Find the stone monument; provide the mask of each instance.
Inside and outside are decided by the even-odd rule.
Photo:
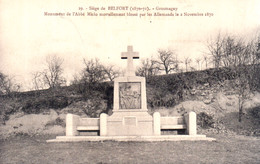
[[[141,77],[135,76],[135,73],[133,65],[133,59],[138,59],[140,55],[136,52],[133,52],[133,47],[128,45],[127,52],[121,53],[121,59],[127,59],[127,67],[126,72],[124,77],[119,77],[114,80],[114,103],[113,112],[112,116],[107,118],[107,135],[124,135],[122,136],[129,135],[153,135],[153,120],[152,116],[148,114],[147,110],[148,111],[146,102],[146,85],[145,78]]]
[[[100,118],[80,118],[79,116],[72,114],[67,114],[66,119],[66,136],[59,136],[53,140],[49,140],[46,142],[56,142],[79,141],[97,141],[106,140],[129,141],[164,141],[187,140],[206,140],[211,141],[216,139],[206,137],[205,135],[197,135],[196,124],[196,113],[190,112],[183,116],[173,117],[161,117],[159,112],[155,112],[152,117],[148,112],[146,97],[146,85],[145,78],[136,76],[134,70],[133,59],[139,59],[139,53],[133,51],[133,46],[127,46],[127,52],[121,52],[121,59],[127,59],[127,69],[124,77],[119,77],[114,80],[114,93],[113,114],[110,116],[104,113],[100,114]],[[162,130],[185,130],[187,135],[161,135]],[[81,136],[80,133],[88,131],[97,131],[100,136]]]

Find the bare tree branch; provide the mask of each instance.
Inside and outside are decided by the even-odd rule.
[[[259,87],[259,76],[257,71],[259,66],[259,59],[257,56],[257,42],[254,40],[247,42],[242,38],[236,37],[230,35],[222,36],[219,34],[216,39],[211,41],[208,45],[208,49],[213,59],[216,68],[221,66],[228,67],[235,73],[235,81],[236,82],[232,83],[238,96],[239,104],[239,121],[241,121],[243,113],[244,103],[250,96],[250,94],[255,88]]]
[[[104,69],[105,76],[107,80],[108,78],[111,82],[112,81],[117,77],[118,77],[120,73],[119,72],[119,71],[115,69],[114,65],[107,65],[109,66],[104,66],[103,70]]]
[[[64,77],[62,76],[63,70],[62,65],[64,60],[61,58],[55,55],[50,55],[46,57],[46,66],[47,68],[41,72],[34,74],[34,80],[37,80],[37,78],[41,77],[42,80],[45,85],[49,88],[54,88],[59,87],[64,84],[66,83],[66,81]]]
[[[137,69],[136,73],[138,76],[142,76],[148,78],[151,76],[156,75],[157,75],[159,70],[157,69],[156,65],[156,61],[152,59],[147,58],[141,61],[141,63],[142,63],[140,67]]]
[[[184,62],[186,70],[187,73],[188,71],[188,70],[190,66],[189,66],[192,61],[193,60],[188,57],[185,57]]]
[[[0,94],[10,94],[12,92],[18,92],[20,90],[21,86],[20,84],[17,84],[13,81],[15,81],[14,78],[3,74],[3,73],[0,72]]]
[[[158,57],[157,55],[158,59],[154,61],[156,62],[157,67],[156,67],[158,70],[165,71],[166,74],[168,74],[173,71],[178,71],[180,61],[177,60],[177,56],[173,51],[167,50],[168,51],[164,50],[159,50],[158,53]]]

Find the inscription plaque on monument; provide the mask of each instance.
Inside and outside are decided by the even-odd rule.
[[[137,124],[137,118],[135,117],[130,117],[132,116],[128,117],[124,117],[124,125],[131,126],[136,126]]]
[[[119,109],[141,109],[141,83],[139,82],[119,82]]]

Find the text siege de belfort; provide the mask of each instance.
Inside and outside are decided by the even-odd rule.
[[[214,15],[213,13],[196,11],[191,12],[184,11],[186,12],[180,12],[178,8],[176,7],[163,7],[157,6],[153,7],[145,6],[105,6],[107,7],[101,6],[88,6],[87,8],[81,7],[78,8],[78,10],[71,12],[44,12],[44,16],[84,16],[93,17],[98,16],[103,17],[107,16],[122,17],[126,16],[129,17],[138,17],[136,16],[143,17],[147,16],[150,17],[162,17],[166,16],[170,17],[173,16],[177,16],[182,17],[180,16],[187,17],[206,16],[210,17]]]

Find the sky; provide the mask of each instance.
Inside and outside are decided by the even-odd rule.
[[[0,71],[15,78],[18,83],[22,84],[24,90],[32,89],[32,73],[43,70],[45,67],[44,63],[46,56],[56,54],[64,59],[64,75],[68,82],[72,79],[74,74],[79,72],[84,68],[83,59],[99,58],[103,64],[112,64],[119,68],[125,69],[126,62],[120,59],[121,52],[125,52],[128,45],[133,45],[134,51],[139,52],[141,59],[155,57],[159,49],[168,49],[173,50],[177,53],[179,58],[189,57],[195,59],[203,56],[206,51],[205,46],[207,39],[215,36],[218,32],[225,33],[230,33],[244,37],[253,37],[260,26],[260,0],[217,0],[142,0],[144,1],[133,0],[129,1],[125,0],[55,0],[0,0]],[[109,6],[147,7],[155,9],[149,13],[157,12],[168,13],[171,11],[156,10],[157,7],[164,8],[177,8],[177,13],[214,13],[211,17],[205,16],[159,17],[155,16],[135,17],[126,17],[76,16],[44,16],[44,12],[55,13],[79,12],[79,7],[83,7],[85,15],[90,12],[90,7],[100,8],[102,7],[106,8],[106,13]],[[140,61],[135,61],[135,65],[140,65]],[[138,11],[138,14],[147,12]],[[129,11],[119,11],[122,12],[131,12]]]

